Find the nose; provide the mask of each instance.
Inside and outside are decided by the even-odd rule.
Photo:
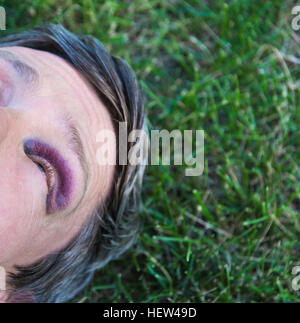
[[[7,109],[0,107],[0,144],[2,143],[9,131],[10,124],[10,120],[11,118]]]

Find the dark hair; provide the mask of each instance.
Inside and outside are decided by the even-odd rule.
[[[139,214],[141,185],[144,171],[144,165],[117,165],[112,190],[107,200],[99,205],[97,209],[89,217],[79,234],[63,249],[47,256],[32,265],[24,267],[15,266],[16,272],[8,275],[9,301],[23,301],[32,297],[37,302],[63,302],[72,298],[88,284],[92,278],[95,270],[103,267],[110,261],[117,258],[132,246],[135,241],[140,228]],[[145,130],[145,114],[142,96],[135,74],[129,65],[123,60],[117,57],[109,55],[99,40],[90,36],[73,34],[60,25],[50,24],[45,24],[28,31],[11,35],[1,39],[0,47],[21,46],[50,52],[64,59],[80,72],[93,87],[108,110],[114,123],[117,139],[118,137],[118,122],[126,122],[128,134],[134,129]],[[127,153],[132,147],[134,143],[129,143]]]

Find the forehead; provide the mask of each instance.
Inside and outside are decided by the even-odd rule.
[[[106,110],[104,106],[96,94],[94,90],[85,79],[70,63],[58,56],[48,52],[22,47],[9,47],[1,49],[11,52],[19,59],[24,62],[38,72],[38,85],[35,89],[34,94],[35,98],[46,98],[50,100],[55,98],[55,101],[61,100],[73,105],[72,108],[76,111],[81,109],[84,114],[85,115],[96,121]]]

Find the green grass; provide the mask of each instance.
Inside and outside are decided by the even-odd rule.
[[[111,52],[126,59],[136,71],[146,96],[149,119],[153,129],[203,129],[205,133],[205,173],[199,177],[184,177],[185,166],[150,166],[146,174],[144,190],[143,232],[134,248],[119,260],[112,263],[98,273],[92,283],[75,301],[90,302],[293,302],[299,300],[300,293],[291,289],[292,267],[300,264],[300,108],[300,85],[296,83],[300,75],[299,61],[294,59],[300,56],[300,32],[294,32],[291,27],[293,1],[264,1],[258,0],[172,1],[144,0],[116,1],[68,0],[22,1],[10,0],[7,7],[7,31],[22,30],[42,22],[60,22],[75,32],[90,33],[98,37]]]

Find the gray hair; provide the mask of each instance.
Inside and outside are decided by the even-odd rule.
[[[64,302],[71,299],[81,291],[91,280],[95,271],[105,266],[108,262],[117,258],[130,248],[136,239],[141,227],[139,216],[139,211],[141,204],[140,196],[144,169],[143,165],[117,165],[113,185],[109,196],[90,216],[80,232],[66,247],[59,251],[48,255],[34,264],[25,267],[15,266],[15,272],[9,274],[8,286],[10,287],[9,296],[11,302],[25,301],[46,302]],[[11,35],[1,39],[0,47],[15,46],[21,46],[46,51],[62,57],[81,73],[92,86],[108,110],[114,123],[114,127],[118,139],[118,122],[126,122],[128,134],[134,129],[146,130],[146,120],[142,95],[135,74],[129,65],[123,60],[117,57],[109,55],[99,40],[90,36],[73,34],[60,25],[50,24],[45,24],[28,31]],[[128,152],[132,147],[134,143],[128,143]]]

